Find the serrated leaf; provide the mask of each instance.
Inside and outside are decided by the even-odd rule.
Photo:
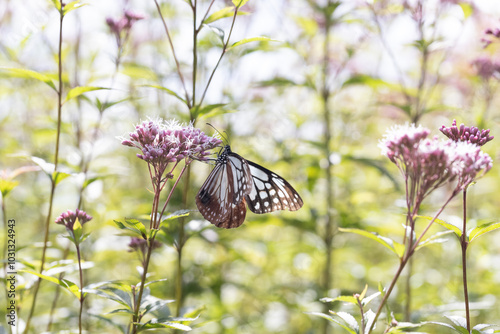
[[[80,87],[75,87],[70,90],[69,90],[63,103],[64,103],[83,94],[87,92],[99,90],[108,90],[109,88],[102,87],[82,86],[78,86]]]
[[[76,284],[68,280],[64,279],[60,279],[42,274],[29,270],[23,269],[18,271],[23,272],[31,274],[39,277],[45,280],[56,284],[62,287],[74,295],[79,299],[80,299],[80,290]]]
[[[480,236],[497,229],[500,228],[500,222],[490,222],[477,227],[473,229],[472,230],[469,234],[469,242],[473,242],[472,241]]]
[[[106,313],[107,314],[120,314],[118,313],[133,314],[131,315],[135,314],[134,311],[127,309],[122,308],[120,309],[115,309],[111,311]]]
[[[362,300],[362,305],[365,306],[369,304],[370,302],[382,294],[379,292],[377,292],[367,297]]]
[[[376,241],[384,246],[389,249],[400,258],[404,255],[404,245],[394,241],[388,237],[384,237],[375,232],[369,232],[364,230],[351,228],[339,228],[339,231],[358,234],[366,237]]]
[[[117,220],[113,220],[118,227],[119,228],[125,230],[131,231],[136,234],[144,238],[146,237],[146,230],[144,226],[140,221],[134,219],[130,219],[123,223]]]
[[[461,333],[461,331],[460,331],[453,326],[449,324],[440,322],[431,321],[427,323],[432,324],[433,324],[441,326],[454,330],[456,332]]]
[[[359,326],[355,318],[350,314],[346,312],[331,312],[343,320],[348,328],[357,333],[359,332]]]
[[[437,218],[433,221],[436,223],[444,227],[449,230],[453,231],[459,238],[462,236],[462,232],[460,228],[455,225],[451,223],[448,223],[440,219]],[[417,217],[427,219],[425,220],[431,221],[435,218],[434,217],[426,216],[422,216],[418,215]]]
[[[364,313],[363,317],[366,325],[365,326],[364,332],[365,334],[369,334],[370,333],[370,329],[372,325],[372,324],[375,320],[375,313],[370,309]]]
[[[52,175],[54,170],[54,164],[47,162],[43,159],[38,157],[32,156],[27,157],[34,163],[39,166],[44,173],[52,179]]]
[[[80,3],[79,0],[75,0],[77,1],[73,1],[65,5],[63,9],[63,15],[65,15],[71,11],[82,7],[88,4],[84,3]]]
[[[274,42],[280,42],[277,40],[272,39],[268,37],[259,36],[261,37],[258,37],[246,38],[234,43],[229,47],[226,49],[228,50],[232,49],[238,46],[243,45],[248,43],[257,41]]]
[[[158,85],[143,85],[141,86],[155,88],[163,91],[170,95],[175,97],[185,104],[186,104],[186,100],[179,95],[175,92],[165,87]]]
[[[57,90],[54,83],[50,77],[48,76],[35,71],[25,69],[17,68],[0,67],[0,70],[3,70],[9,72],[10,76],[13,77],[28,79],[33,79],[38,80],[45,83],[55,91],[57,92]]]
[[[454,325],[465,328],[466,330],[467,326],[467,322],[465,318],[464,317],[454,316],[449,316],[445,315],[445,317],[452,321]]]
[[[222,9],[221,9],[207,17],[203,23],[206,24],[212,23],[223,18],[232,17],[234,16],[235,7],[226,7]],[[239,11],[238,10],[237,15],[248,15],[251,13],[247,12]]]

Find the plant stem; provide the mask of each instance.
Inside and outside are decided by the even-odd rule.
[[[400,261],[400,264],[396,273],[391,282],[389,287],[382,300],[377,310],[376,314],[370,327],[368,333],[371,333],[376,323],[378,318],[390,295],[400,275],[410,258],[414,253],[417,247],[425,234],[429,229],[442,212],[447,205],[456,194],[455,190],[450,197],[438,211],[433,218],[429,223],[415,243],[413,243],[411,247],[408,247],[408,251],[404,254]],[[414,231],[413,229],[414,225],[412,221],[410,223],[412,228],[411,233],[409,240],[412,240]]]
[[[184,230],[185,223],[182,217],[179,221],[179,239],[177,247],[178,256],[177,263],[176,288],[176,299],[177,303],[176,316],[179,317],[183,305],[183,301],[182,268],[182,258],[183,248],[185,243],[185,239]],[[182,202],[184,207],[188,206],[187,205],[188,192],[190,187],[190,169],[188,168],[187,170],[182,197]]]
[[[77,256],[78,260],[79,269],[80,283],[80,298],[79,322],[79,333],[81,334],[82,332],[82,317],[84,300],[83,289],[83,273],[81,265],[81,259],[80,248],[78,243],[76,243]]]
[[[467,220],[466,213],[466,197],[467,191],[465,188],[463,191],[463,227],[461,239],[462,261],[463,282],[464,292],[464,300],[465,304],[466,316],[467,327],[468,333],[471,333],[471,326],[470,317],[469,302],[467,282],[467,263],[466,254],[468,245],[466,225]]]
[[[192,105],[196,107],[196,83],[198,62],[197,53],[197,36],[199,31],[197,28],[197,0],[194,0],[194,2],[192,6],[193,14],[193,58],[192,81]]]
[[[323,142],[324,157],[327,162],[327,166],[325,170],[327,187],[326,202],[326,222],[324,238],[323,240],[326,248],[326,257],[322,276],[323,294],[327,294],[332,284],[333,241],[335,224],[332,212],[334,205],[334,194],[333,165],[330,159],[331,152],[330,148],[332,136],[331,121],[331,111],[329,107],[330,97],[330,90],[328,86],[330,55],[329,48],[330,50],[330,33],[332,22],[329,9],[324,10],[325,29],[322,68],[322,82],[321,95],[323,107],[324,129],[324,144]],[[329,330],[329,323],[325,320],[322,324],[322,333],[327,334]],[[323,312],[328,314],[329,308],[325,303]],[[329,0],[326,6],[328,7],[332,5],[331,0]]]
[[[58,51],[58,74],[59,86],[57,91],[58,99],[58,109],[57,128],[55,152],[54,167],[54,172],[51,178],[51,187],[48,212],[46,218],[45,224],[44,239],[40,269],[39,272],[43,273],[46,257],[46,253],[50,229],[50,224],[55,190],[57,178],[57,172],[59,153],[59,149],[61,126],[62,102],[63,87],[62,72],[62,35],[63,19],[64,17],[62,0],[60,0],[61,7],[60,14],[59,40]],[[38,278],[35,285],[32,304],[26,323],[24,333],[28,333],[30,327],[30,323],[35,310],[37,297],[41,281],[41,278]]]
[[[133,327],[132,334],[138,333],[137,332],[137,325],[136,323],[140,321],[139,316],[140,307],[146,278],[153,246],[154,240],[156,235],[152,235],[154,236],[149,240],[148,241],[148,246],[146,259],[144,263],[143,272],[142,276],[139,290],[139,294],[135,302],[135,307],[134,311],[132,329]]]
[[[160,17],[164,27],[170,45],[174,60],[176,64],[177,72],[181,81],[184,91],[185,95],[186,103],[189,109],[191,109],[193,105],[191,104],[188,92],[186,88],[185,82],[180,68],[180,64],[176,55],[175,50],[172,39],[169,32],[168,27],[161,12],[161,10],[157,0],[154,0],[155,3]]]
[[[220,56],[218,61],[211,74],[205,88],[198,106],[201,106],[203,102],[210,84],[217,69],[222,59],[226,52],[234,26],[237,15],[239,8],[238,6],[235,6],[235,8],[231,26],[230,29],[227,39],[223,46],[223,49]]]

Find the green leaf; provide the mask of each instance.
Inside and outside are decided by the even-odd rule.
[[[43,159],[38,157],[32,156],[27,157],[34,163],[39,166],[46,175],[50,177],[49,178],[53,179],[54,165],[54,164],[47,162]]]
[[[462,236],[462,232],[460,228],[455,225],[451,223],[448,223],[440,219],[437,218],[433,221],[436,223],[444,227],[449,230],[453,231],[459,238]],[[419,218],[423,218],[429,221],[431,221],[435,218],[434,217],[426,216],[422,216],[418,215],[417,217]]]
[[[207,105],[200,109],[199,106],[194,107],[191,109],[191,113],[195,119],[199,117],[203,116],[209,113],[222,108],[222,107],[226,106],[226,104],[222,104],[218,103],[220,104],[213,104]]]
[[[62,102],[64,103],[85,93],[91,91],[102,90],[106,90],[110,88],[101,87],[83,86],[78,86],[80,87],[75,87],[70,90],[67,94],[65,100]]]
[[[228,50],[232,49],[238,46],[252,42],[258,41],[273,42],[280,42],[277,40],[272,39],[268,37],[259,36],[261,37],[258,37],[246,38],[234,43],[229,47],[226,49]]]
[[[457,329],[453,326],[449,324],[440,322],[438,322],[431,321],[427,323],[432,324],[433,324],[445,327],[453,330],[458,333],[462,333],[461,331]]]
[[[167,304],[175,302],[175,300],[154,300],[153,302],[142,305],[144,308],[143,314],[145,315],[146,314],[154,311],[164,307]]]
[[[146,238],[147,234],[147,232],[145,226],[139,220],[135,219],[126,219],[125,223],[119,222],[121,221],[114,220],[115,224],[121,229],[128,230],[134,232],[134,233],[139,235],[144,238]]]
[[[470,17],[473,13],[473,8],[471,4],[464,2],[460,2],[459,5],[461,8],[464,14],[464,19],[466,19]]]
[[[72,175],[62,172],[55,172],[52,174],[52,178],[57,186],[57,184],[58,184],[63,180]]]
[[[49,86],[55,91],[57,92],[57,90],[52,80],[49,76],[30,70],[18,68],[16,68],[0,67],[0,70],[4,70],[8,72],[9,72],[10,76],[13,77],[29,79],[35,79],[43,82]]]
[[[232,17],[234,16],[235,7],[226,7],[214,13],[207,17],[203,23],[206,24],[212,23],[223,18]],[[239,11],[238,10],[237,15],[248,15],[251,13],[247,12]]]
[[[355,85],[364,85],[374,89],[381,88],[395,88],[396,86],[389,83],[381,79],[372,77],[373,76],[365,75],[356,75],[351,77],[342,84],[342,87],[345,87]]]
[[[145,285],[145,287],[151,284],[159,282],[167,281],[169,279],[165,278],[164,279],[160,279],[152,281],[145,283],[144,287]]]
[[[22,270],[18,270],[21,272],[25,272],[39,277],[47,281],[57,284],[73,294],[74,295],[79,299],[80,299],[80,290],[76,284],[68,280],[64,279],[60,279],[53,277],[45,275],[29,270],[24,269]]]
[[[357,300],[355,297],[351,296],[338,296],[340,297],[333,298],[325,297],[320,299],[320,301],[325,303],[328,302],[333,302],[337,301],[341,302],[350,303],[356,305],[357,305]]]
[[[75,240],[77,243],[78,244],[83,233],[83,228],[78,218],[77,218],[73,226],[73,231]]]
[[[235,6],[235,7],[240,8],[245,5],[248,1],[249,0],[232,0],[232,1]]]
[[[224,40],[225,36],[225,34],[223,30],[219,28],[208,24],[206,24],[202,25],[207,27],[215,33],[218,37],[221,43],[221,46],[223,46],[225,42]]]
[[[354,331],[349,327],[339,321],[328,315],[323,313],[317,312],[305,312],[305,314],[307,314],[320,317],[338,325],[347,330],[349,333],[354,334],[359,334],[355,331]]]
[[[63,9],[63,15],[65,15],[71,11],[77,9],[86,5],[88,4],[84,3],[80,3],[79,0],[75,0],[77,1],[73,1],[65,5]]]
[[[372,324],[375,319],[375,313],[370,309],[363,314],[364,320],[364,321],[366,325],[364,333],[367,334],[371,333],[369,332],[369,328],[370,330]]]
[[[56,9],[59,11],[61,10],[61,4],[59,0],[51,0],[51,1]]]
[[[381,296],[381,292],[377,292],[367,297],[362,300],[362,305],[365,306],[367,305],[373,300],[379,296]]]
[[[500,228],[500,222],[490,222],[477,227],[473,229],[472,230],[469,234],[469,242],[471,242],[478,237],[489,232],[497,229]]]
[[[418,250],[424,247],[432,244],[441,243],[448,241],[448,239],[440,238],[443,236],[454,232],[450,230],[446,231],[439,232],[435,234],[421,242],[419,244],[416,248],[416,250]]]
[[[155,72],[150,69],[149,67],[141,65],[134,63],[124,63],[120,72],[128,76],[133,79],[144,79],[150,81],[158,81],[158,78]]]
[[[186,104],[186,100],[179,95],[175,92],[165,87],[158,85],[142,85],[145,87],[149,87],[158,89],[163,91],[170,95],[174,96],[175,97],[185,104]]]
[[[388,248],[400,258],[404,255],[404,245],[394,241],[392,239],[385,237],[379,235],[378,233],[365,231],[360,229],[348,228],[339,228],[339,231],[358,234],[374,240]]]
[[[2,198],[5,199],[5,197],[20,183],[17,181],[10,180],[4,179],[0,179],[0,193],[2,194]]]
[[[171,322],[155,323],[149,323],[149,322],[141,326],[138,327],[141,329],[145,329],[164,328],[177,329],[179,330],[188,331],[192,330],[192,328],[186,325],[185,325],[178,323]]]

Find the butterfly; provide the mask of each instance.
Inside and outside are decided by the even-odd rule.
[[[216,226],[229,229],[239,227],[245,220],[247,206],[254,213],[261,214],[279,210],[285,210],[296,211],[302,207],[303,201],[300,196],[287,181],[275,173],[253,162],[247,160],[231,151],[230,145],[226,145],[218,155],[214,168],[200,189],[196,197],[196,204],[202,216]]]

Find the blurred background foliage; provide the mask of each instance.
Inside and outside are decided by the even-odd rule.
[[[340,304],[322,304],[319,298],[360,293],[368,283],[370,293],[391,280],[399,261],[383,247],[358,235],[337,232],[338,227],[361,228],[397,239],[402,237],[404,185],[395,167],[381,157],[377,144],[385,129],[396,123],[418,122],[436,131],[443,124],[450,125],[453,119],[498,133],[499,123],[497,89],[500,72],[497,43],[485,47],[485,29],[500,27],[500,7],[489,1],[432,0],[428,1],[381,0],[377,1],[249,0],[236,20],[230,43],[261,35],[272,39],[243,44],[228,51],[217,69],[201,107],[213,105],[211,112],[195,117],[180,99],[155,86],[165,87],[184,98],[182,84],[154,1],[85,1],[87,5],[66,15],[63,30],[63,67],[65,91],[77,86],[107,87],[112,90],[89,92],[63,104],[60,170],[72,174],[57,186],[51,221],[63,211],[77,208],[83,183],[81,207],[95,218],[85,228],[92,236],[82,245],[84,258],[92,263],[86,271],[86,284],[118,279],[135,285],[139,280],[137,255],[128,251],[129,237],[121,235],[112,219],[149,216],[152,198],[147,167],[117,137],[126,136],[140,120],[155,116],[187,122],[196,118],[196,125],[211,135],[214,131],[206,122],[227,133],[234,151],[281,174],[300,192],[305,204],[301,211],[260,215],[248,214],[246,224],[235,230],[222,230],[210,225],[194,210],[184,222],[188,237],[182,254],[183,313],[200,307],[202,316],[191,325],[194,333],[331,333],[341,330],[303,312],[334,310],[355,311]],[[3,180],[9,180],[8,172],[23,166],[33,166],[30,155],[53,163],[57,116],[57,95],[46,85],[30,78],[16,78],[3,69],[0,73],[0,165]],[[410,273],[411,301],[408,305],[407,278],[401,280],[389,303],[398,320],[443,320],[443,315],[463,315],[459,242],[450,235],[447,242],[426,248],[415,257]],[[50,2],[3,0],[0,9],[0,66],[29,69],[57,79],[58,14]],[[51,181],[41,171],[29,171],[13,178],[19,184],[3,199],[5,217],[16,220],[17,258],[38,269]],[[500,246],[494,233],[483,238],[469,250],[469,282],[473,323],[500,323]],[[193,17],[186,1],[164,1],[160,3],[190,95],[193,91]],[[151,286],[153,296],[174,300],[177,253],[172,245],[179,236],[178,221],[171,221],[160,239],[167,244],[153,254],[150,279],[169,279]],[[197,37],[197,102],[221,53],[220,31],[227,37],[232,18],[228,17],[210,23]],[[500,173],[495,167],[469,191],[470,224],[497,220]],[[127,324],[128,316],[104,315],[117,305],[92,295],[86,301],[85,327],[90,333],[119,331],[100,316]],[[145,16],[129,32],[116,73],[117,40],[106,24],[106,17],[119,18],[126,9]],[[194,196],[211,169],[209,165],[194,163],[185,202],[181,189],[175,193],[168,211],[196,208]],[[52,329],[53,333],[77,327],[77,300],[61,291]],[[45,328],[56,287],[43,281],[33,322],[36,328]],[[19,274],[17,300],[21,325],[28,312],[35,277]],[[61,226],[51,225],[48,263],[62,260],[67,247]],[[447,188],[440,190],[426,204],[423,214],[430,215],[441,206]],[[457,198],[446,210],[442,218],[454,222],[461,213],[461,202]],[[198,0],[198,24],[211,1]],[[215,0],[211,13],[232,5],[230,1]],[[483,149],[496,158],[496,139]],[[100,112],[97,100],[117,103]],[[446,332],[429,325],[420,330],[431,333]],[[77,271],[66,271],[66,278],[77,282]],[[88,162],[88,178],[82,176]],[[433,233],[443,229],[435,225]]]

